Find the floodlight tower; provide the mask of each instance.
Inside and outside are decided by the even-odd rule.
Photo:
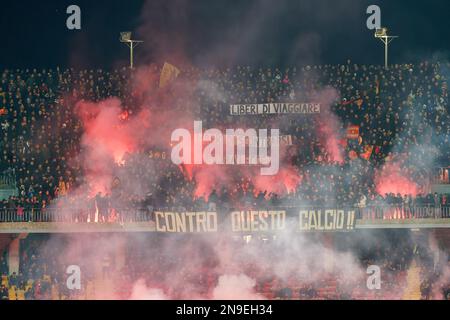
[[[138,45],[144,41],[137,40],[133,40],[131,39],[132,33],[130,32],[121,32],[120,35],[120,42],[127,44],[130,49],[130,68],[133,69],[134,65],[133,56],[134,52],[134,48]]]
[[[387,70],[388,66],[388,47],[389,43],[393,41],[396,38],[398,38],[398,36],[389,36],[388,33],[388,29],[384,27],[383,28],[377,29],[376,28],[375,37],[381,40],[384,43],[385,47],[385,67]]]

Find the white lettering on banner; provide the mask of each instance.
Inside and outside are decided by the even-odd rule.
[[[217,214],[214,212],[185,212],[181,213],[167,212],[155,212],[156,232],[181,233],[189,233],[212,232],[217,232],[218,227],[217,222]]]
[[[317,114],[321,112],[321,103],[268,103],[266,104],[238,104],[230,105],[230,115],[250,115],[273,114]]]
[[[284,231],[290,226],[301,232],[311,232],[350,231],[354,230],[355,220],[355,210],[349,210],[329,209],[325,210],[303,209],[292,208],[285,210],[257,210],[233,211],[229,215],[224,213],[227,218],[221,221],[221,226],[218,225],[218,214],[215,212],[155,212],[155,226],[157,232],[172,233],[215,233],[221,231],[225,232],[230,231],[230,226],[232,232],[275,232]],[[294,212],[298,212],[297,217]]]
[[[237,232],[244,232],[267,231],[274,231],[285,230],[286,211],[237,211],[231,213],[232,231]]]
[[[350,230],[354,228],[354,211],[348,211],[346,215],[344,210],[299,210],[299,222],[298,227],[300,231],[322,231],[345,230]],[[343,221],[347,221],[346,225]]]

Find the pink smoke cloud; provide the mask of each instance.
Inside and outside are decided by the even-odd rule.
[[[399,162],[388,162],[379,170],[375,174],[375,180],[376,190],[378,194],[383,195],[390,193],[405,195],[406,194],[413,196],[415,196],[421,192],[421,190],[418,185],[414,182],[407,172],[403,171]]]

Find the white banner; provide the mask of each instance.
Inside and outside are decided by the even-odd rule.
[[[265,104],[240,104],[230,105],[230,115],[250,115],[273,114],[316,114],[320,113],[321,105],[320,103],[269,103]]]

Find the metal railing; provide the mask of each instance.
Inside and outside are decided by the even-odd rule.
[[[52,208],[52,209],[33,208],[19,211],[15,209],[4,209],[0,210],[0,222],[48,222],[71,223],[84,223],[88,222],[113,223],[136,222],[148,222],[153,220],[153,212],[146,209],[138,209],[108,210],[108,212],[101,212],[81,210],[61,210]]]
[[[104,211],[68,209],[62,210],[55,208],[32,208],[23,210],[11,209],[0,209],[0,223],[25,222],[48,222],[71,223],[84,223],[88,222],[107,223],[146,222],[154,221],[154,211],[169,211],[173,212],[180,211],[173,208],[162,208],[157,210],[152,208],[132,209],[117,209]],[[435,207],[431,206],[416,206],[412,207],[398,206],[368,206],[361,208],[355,208],[356,216],[357,219],[371,220],[394,220],[417,219],[450,219],[450,206],[444,206]],[[297,211],[301,207],[290,208],[284,207],[272,208],[269,210],[286,210],[288,215],[292,214]],[[251,210],[267,210],[268,208],[258,209],[254,208]],[[319,208],[314,208],[314,210],[322,210]],[[310,206],[306,209],[313,209]],[[218,211],[224,211],[219,209]],[[326,210],[327,208],[321,209]]]
[[[374,220],[394,220],[417,219],[446,219],[450,218],[450,207],[446,206],[411,206],[367,206],[369,207],[359,208],[358,211],[357,219]]]

